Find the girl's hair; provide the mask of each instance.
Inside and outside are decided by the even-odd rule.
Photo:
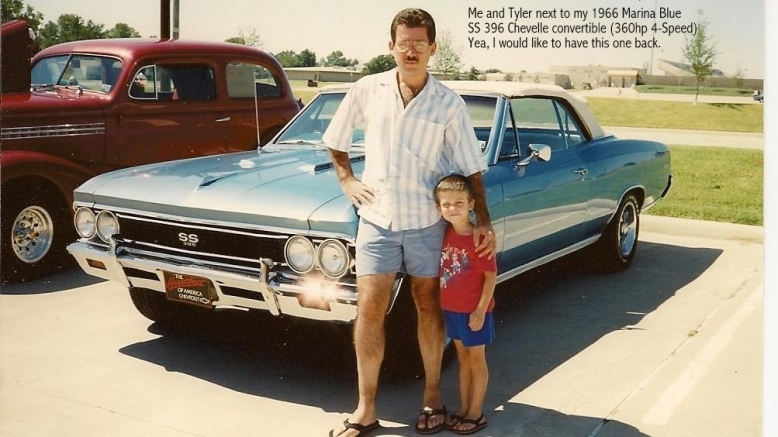
[[[435,200],[436,204],[439,203],[439,193],[443,191],[464,191],[467,193],[469,201],[474,198],[472,188],[467,178],[460,174],[451,174],[441,179],[437,184],[434,191]]]

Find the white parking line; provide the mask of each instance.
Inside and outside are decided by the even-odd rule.
[[[741,325],[753,312],[759,308],[763,300],[763,285],[759,285],[751,294],[738,310],[707,343],[691,362],[675,380],[643,417],[642,422],[647,424],[664,425],[675,410],[693,390],[713,362],[732,339],[736,331]]]

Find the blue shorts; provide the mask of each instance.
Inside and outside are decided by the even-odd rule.
[[[495,340],[495,332],[493,315],[491,311],[486,313],[483,328],[478,331],[472,331],[469,327],[469,313],[460,313],[444,310],[447,336],[452,339],[456,339],[462,341],[463,345],[467,347],[490,344]]]
[[[382,228],[360,217],[356,243],[356,272],[357,276],[376,274],[403,272],[416,277],[433,278],[439,276],[441,249],[443,240],[448,223],[442,219],[434,225],[422,229],[402,231],[394,231]]]

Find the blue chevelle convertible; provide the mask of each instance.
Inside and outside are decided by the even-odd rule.
[[[349,86],[336,86],[323,89],[272,141],[255,151],[157,163],[99,175],[74,190],[75,225],[80,239],[67,248],[86,273],[123,284],[140,314],[164,324],[177,306],[192,305],[204,308],[233,307],[329,322],[352,322],[356,315],[356,300],[354,248],[358,218],[356,210],[343,194],[321,138]],[[585,101],[556,86],[502,82],[447,82],[465,101],[489,168],[484,177],[490,213],[498,242],[498,282],[578,250],[589,250],[593,267],[613,271],[627,269],[637,252],[640,215],[668,193],[672,179],[669,148],[654,141],[618,139],[602,130]],[[412,300],[406,297],[402,276],[398,276],[388,320],[403,320],[396,325],[407,326]],[[358,126],[353,132],[352,166],[358,177],[363,169],[363,130]]]

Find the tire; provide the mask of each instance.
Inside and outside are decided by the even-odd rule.
[[[130,287],[129,292],[131,300],[138,312],[149,320],[163,324],[168,324],[172,321],[170,304],[163,293],[147,289],[141,288]]]
[[[22,282],[40,278],[65,265],[70,265],[65,246],[76,239],[72,224],[72,216],[64,201],[53,196],[44,194],[52,191],[41,185],[9,184],[2,187],[2,216],[0,220],[1,236],[2,269],[0,274],[3,282]]]
[[[639,202],[634,194],[628,193],[621,202],[616,213],[606,227],[596,246],[597,255],[603,270],[607,272],[619,272],[627,269],[633,261],[638,246],[639,226]]]

